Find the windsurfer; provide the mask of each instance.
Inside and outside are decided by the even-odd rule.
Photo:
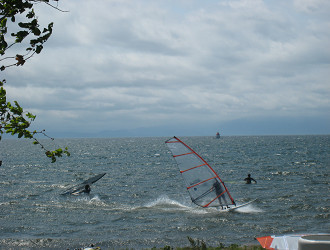
[[[226,205],[228,204],[225,196],[224,193],[223,189],[219,182],[216,179],[216,181],[213,185],[213,186],[215,189],[216,194],[218,199],[221,206],[222,208],[223,206],[221,199],[221,197],[224,201]]]
[[[85,190],[84,188],[83,193],[89,194],[91,190],[91,189],[89,185],[85,185]]]
[[[251,184],[251,181],[254,181],[256,183],[258,182],[256,180],[252,178],[250,174],[248,174],[248,177],[243,180],[246,181],[246,184]]]

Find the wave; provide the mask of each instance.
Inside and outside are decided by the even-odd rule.
[[[242,213],[260,213],[265,212],[261,209],[256,207],[252,204],[248,204],[248,205],[242,207],[234,210],[235,212]],[[237,205],[239,205],[238,203]]]
[[[136,207],[133,209],[157,209],[169,212],[185,212],[197,214],[206,214],[215,211],[212,209],[205,209],[195,206],[191,205],[187,205],[176,200],[170,198],[166,195],[162,195],[154,200],[150,201],[145,204],[141,206]]]
[[[189,205],[170,198],[166,194],[159,197],[142,205],[138,206],[124,206],[120,208],[128,211],[133,210],[137,210],[150,209],[161,210],[167,212],[179,212],[195,214],[218,214],[224,212],[229,212],[225,210],[220,210],[214,207],[206,208],[195,206],[193,204]],[[236,208],[235,212],[240,213],[260,213],[265,211],[256,207],[251,204],[248,205],[237,209]]]
[[[149,202],[143,206],[148,207],[174,207],[185,208],[185,209],[189,207],[175,200],[170,199],[168,196],[164,195],[161,196],[156,199],[156,200]]]

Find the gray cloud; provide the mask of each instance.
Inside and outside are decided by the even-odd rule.
[[[37,124],[66,135],[79,132],[82,136],[89,134],[92,127],[95,134],[102,131],[135,130],[142,128],[170,128],[167,133],[174,134],[176,129],[181,132],[183,127],[196,128],[195,133],[199,134],[201,129],[208,133],[223,124],[248,119],[262,119],[287,117],[303,119],[323,117],[329,113],[329,65],[330,61],[329,34],[330,18],[323,14],[330,8],[326,1],[279,1],[272,3],[256,0],[239,0],[235,1],[205,1],[204,5],[197,1],[97,1],[61,2],[61,9],[71,10],[69,13],[59,13],[49,8],[40,6],[43,16],[39,18],[44,22],[54,21],[54,35],[45,46],[43,53],[32,58],[24,67],[8,69],[5,73],[8,83],[8,94],[10,98],[19,100],[22,105],[37,114]]]

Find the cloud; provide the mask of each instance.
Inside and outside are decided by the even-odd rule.
[[[312,14],[314,13],[316,14],[320,14],[322,13],[327,15],[328,12],[330,8],[330,4],[329,1],[325,0],[295,0],[293,1],[295,8],[299,11],[300,11]]]
[[[329,72],[330,54],[329,43],[330,18],[322,14],[329,10],[328,1],[279,1],[275,3],[258,0],[210,1],[201,2],[197,1],[72,1],[60,2],[60,8],[71,12],[61,13],[40,4],[39,19],[46,24],[54,20],[54,33],[41,54],[33,57],[24,67],[8,69],[5,73],[8,83],[8,96],[19,101],[26,109],[35,111],[38,118],[36,122],[50,130],[64,132],[58,127],[64,126],[68,134],[78,132],[83,136],[90,133],[90,127],[96,132],[125,130],[136,131],[140,128],[170,128],[167,132],[171,134],[185,126],[197,134],[202,130],[213,133],[213,129],[227,123],[249,119],[267,120],[270,116],[281,118],[286,117],[293,119],[313,117],[317,124],[317,117],[325,116],[329,111]]]

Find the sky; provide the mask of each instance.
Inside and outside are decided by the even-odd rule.
[[[47,134],[53,137],[124,137],[163,136],[213,136],[218,132],[223,135],[281,135],[330,134],[330,1],[326,0],[263,0],[99,0],[58,1],[58,7],[68,12],[61,12],[40,3],[34,8],[40,22],[45,25],[54,21],[53,34],[41,53],[33,57],[22,67],[11,67],[0,73],[7,81],[6,87],[8,101],[16,100],[27,110],[38,116],[32,126],[38,130],[46,129]],[[18,53],[19,47],[15,47],[12,53]]]

